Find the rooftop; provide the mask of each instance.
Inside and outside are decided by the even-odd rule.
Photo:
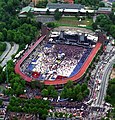
[[[28,13],[29,11],[33,11],[34,9],[34,8],[30,6],[27,6],[23,8],[22,9],[20,13],[24,13],[24,12]]]
[[[79,4],[68,4],[54,3],[48,3],[47,6],[47,8],[54,9],[58,9],[56,8],[63,9],[82,9],[86,6]]]
[[[106,11],[110,12],[112,9],[113,8],[105,7],[99,7],[98,11]]]

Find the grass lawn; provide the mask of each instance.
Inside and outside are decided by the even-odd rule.
[[[58,21],[55,22],[60,26],[66,26],[77,27],[79,25],[85,25],[89,27],[91,27],[93,22],[93,20],[91,19],[86,18],[85,20],[77,21],[79,20],[75,17],[63,17]]]

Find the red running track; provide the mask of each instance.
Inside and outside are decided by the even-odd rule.
[[[48,80],[45,80],[44,83],[46,85],[57,85],[66,84],[69,80],[76,81],[80,79],[84,74],[89,66],[91,62],[97,53],[100,48],[102,44],[98,42],[91,52],[89,56],[82,67],[81,68],[79,72],[75,75],[69,78],[67,78],[63,80],[58,80],[60,79],[52,81]],[[23,73],[21,72],[20,67],[20,66],[27,57],[35,48],[45,37],[46,36],[43,36],[38,40],[37,41],[33,46],[32,45],[29,51],[25,53],[23,57],[16,63],[15,68],[15,72],[21,76],[22,78],[28,82],[30,82],[33,80],[31,79],[33,78],[29,77]]]

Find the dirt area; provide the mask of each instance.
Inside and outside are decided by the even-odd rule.
[[[93,31],[85,28],[71,27],[61,26],[57,28],[54,28],[54,31],[75,31],[79,33],[89,33],[93,35],[95,34]]]

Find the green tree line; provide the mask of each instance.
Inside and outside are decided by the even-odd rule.
[[[45,120],[46,120],[46,118],[48,114],[48,110],[52,108],[50,105],[50,102],[48,100],[36,99],[22,99],[14,97],[13,96],[10,100],[10,102],[7,108],[7,110],[12,112],[16,112],[20,113],[21,112],[31,114],[33,114],[37,116],[38,113],[40,118],[40,119]]]
[[[107,34],[111,34],[115,39],[115,16],[113,11],[110,15],[101,14],[97,16],[95,23],[93,23],[93,27],[94,29],[98,29],[98,28],[103,30],[107,32]]]
[[[36,22],[35,19],[28,16],[26,17],[28,18],[19,18],[18,15],[20,9],[21,9],[20,5],[21,7],[21,0],[1,0],[0,5],[0,41],[6,41],[10,42],[12,41],[17,43],[20,44],[20,45],[23,49],[26,43],[30,44],[32,40],[34,40],[37,34],[39,34],[39,31],[41,24]]]
[[[0,42],[0,54],[1,56],[4,51],[5,51],[6,47],[6,43],[4,43]]]
[[[81,101],[86,97],[89,95],[89,90],[86,83],[81,84],[83,85],[78,84],[74,86],[72,81],[69,81],[65,86],[61,92],[60,96],[62,97],[60,98],[68,98],[70,101],[72,99],[74,101]]]

